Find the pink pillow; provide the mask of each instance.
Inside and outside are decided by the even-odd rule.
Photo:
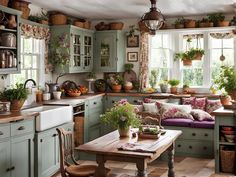
[[[161,116],[161,119],[179,118],[185,119],[189,119],[194,120],[192,116],[189,112],[191,111],[191,106],[189,105],[178,105],[166,103],[156,103],[158,108],[161,110],[159,111]]]
[[[206,105],[206,112],[208,112],[210,114],[214,111],[220,108],[221,107],[222,107],[221,101],[219,100],[207,100]]]
[[[214,117],[212,116],[208,113],[200,109],[193,109],[191,112],[191,114],[194,118],[195,119],[199,121],[205,121],[203,120],[210,121],[214,121]]]
[[[185,105],[192,105],[190,106],[194,107],[195,101],[195,97],[191,97],[189,98],[182,98],[182,104]]]
[[[206,108],[206,100],[208,99],[204,98],[195,98],[195,100],[194,104],[193,109],[198,109],[205,110]]]

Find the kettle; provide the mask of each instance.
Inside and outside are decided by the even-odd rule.
[[[49,90],[47,91],[51,94],[51,98],[55,98],[53,96],[53,93],[55,90],[56,92],[59,87],[58,83],[45,83],[45,85],[47,85]]]

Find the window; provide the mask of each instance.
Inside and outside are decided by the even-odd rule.
[[[211,77],[211,84],[215,78],[219,73],[220,70],[219,69],[222,64],[229,65],[233,65],[235,64],[234,53],[234,38],[222,39],[218,39],[214,37],[211,37],[214,35],[210,35],[210,59]],[[219,60],[222,55],[226,58],[225,59],[224,61]]]
[[[189,86],[196,87],[203,86],[203,68],[204,60],[202,57],[202,60],[193,60],[192,62],[192,66],[182,66],[182,83],[184,84],[188,84]],[[196,34],[192,35],[184,35],[183,38],[183,51],[186,51],[192,48],[195,48],[204,49],[204,45],[203,34]]]
[[[157,77],[157,82],[159,82],[163,80],[167,80],[169,79],[170,71],[170,61],[173,54],[171,50],[170,43],[171,43],[170,39],[171,39],[169,34],[158,34],[154,36],[152,36],[150,41],[151,45],[150,52],[151,55],[149,65],[149,71],[156,70],[158,78]]]
[[[42,83],[40,80],[42,78],[44,70],[44,44],[43,40],[41,40],[33,38],[25,38],[23,35],[21,38],[21,73],[19,74],[13,74],[11,78],[13,84],[17,83],[23,83],[28,79],[33,79],[35,80],[37,84]]]

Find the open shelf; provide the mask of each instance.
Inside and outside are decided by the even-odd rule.
[[[16,47],[12,47],[0,46],[0,49],[11,49],[16,50],[17,48]]]
[[[0,31],[13,32],[17,32],[17,30],[15,29],[2,28],[0,28]]]
[[[229,145],[236,146],[236,143],[226,142],[219,142],[220,145]]]

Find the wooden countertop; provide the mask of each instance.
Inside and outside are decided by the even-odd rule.
[[[34,117],[40,114],[36,112],[26,112],[28,113],[22,112],[11,112],[7,115],[0,115],[0,123],[8,123],[14,121],[18,121],[22,119],[29,119]]]
[[[235,114],[234,111],[235,110],[225,109],[223,107],[221,108],[220,108],[214,111],[212,114],[216,116],[233,116]]]

